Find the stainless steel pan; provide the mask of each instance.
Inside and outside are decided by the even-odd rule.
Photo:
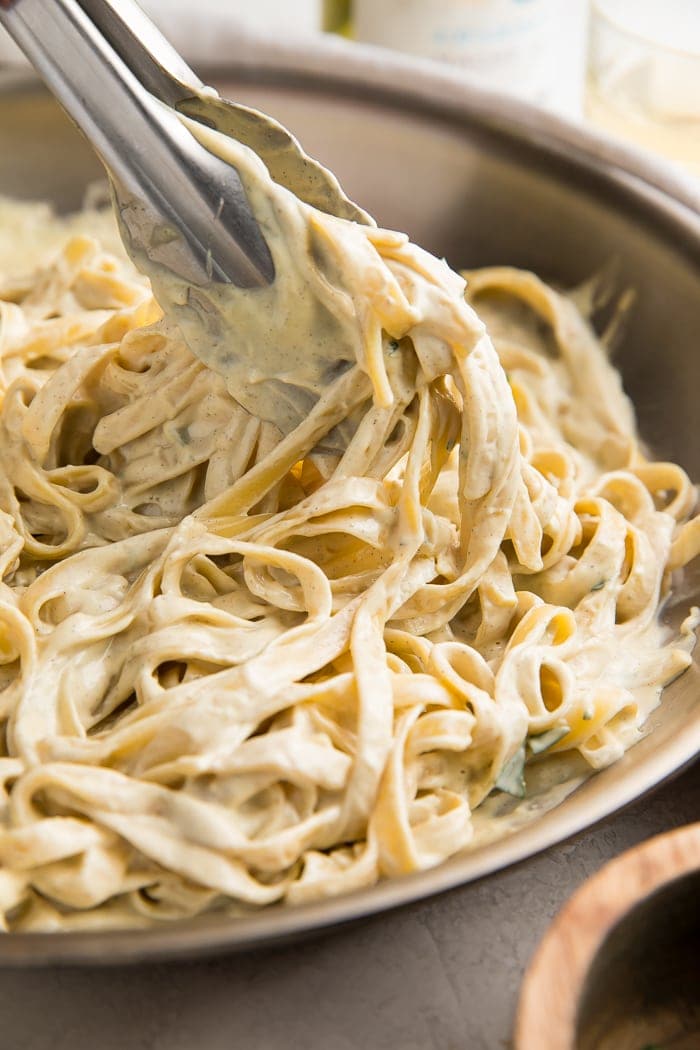
[[[621,287],[634,287],[638,297],[616,359],[638,410],[642,433],[659,456],[676,458],[695,478],[700,478],[700,427],[697,422],[700,367],[700,196],[694,185],[644,157],[517,103],[469,88],[459,76],[425,63],[335,44],[296,47],[237,40],[236,54],[246,54],[235,66],[204,71],[231,97],[270,112],[297,134],[308,151],[336,170],[349,194],[388,226],[406,230],[414,240],[459,266],[501,263],[530,267],[564,285],[581,281],[614,259]],[[212,915],[190,923],[139,931],[6,936],[0,940],[0,962],[38,964],[54,961],[119,962],[241,949],[300,936],[432,894],[520,861],[624,806],[693,760],[700,749],[700,671],[696,665],[666,691],[664,702],[652,717],[653,731],[616,765],[588,780],[553,809],[556,789],[539,795],[530,805],[519,831],[434,869],[336,899],[296,908],[275,908],[238,920]],[[61,209],[79,205],[85,185],[101,172],[89,148],[35,81],[16,75],[0,83],[0,193],[52,199]],[[665,615],[672,623],[700,597],[700,572],[696,568]]]

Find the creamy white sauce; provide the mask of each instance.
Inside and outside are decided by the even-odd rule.
[[[213,286],[203,294],[155,269],[150,274],[164,319],[143,278],[85,234],[104,223],[91,214],[64,224],[39,211],[0,205],[0,368],[0,719],[0,908],[7,929],[47,929],[131,924],[325,897],[429,866],[523,824],[561,799],[591,770],[616,761],[636,740],[665,683],[688,666],[694,621],[686,624],[680,644],[668,643],[656,621],[671,575],[700,548],[694,489],[680,467],[646,460],[618,378],[576,302],[523,272],[502,268],[474,272],[465,280],[398,234],[327,215],[273,182],[249,152],[197,127],[206,145],[236,164],[273,254],[277,276],[271,288],[253,291]],[[37,268],[32,250],[34,224],[40,225],[48,252]],[[529,795],[513,804],[504,791],[520,792],[525,771]]]
[[[271,178],[263,161],[247,147],[218,131],[183,116],[184,123],[203,146],[236,169],[253,212],[272,255],[276,279],[268,286],[246,289],[222,282],[196,287],[140,252],[134,259],[141,270],[149,275],[156,297],[168,316],[176,321],[190,350],[214,371],[223,376],[229,391],[252,415],[274,424],[285,434],[298,426],[331,383],[363,357],[364,325],[357,289],[350,281],[360,271],[367,283],[383,281],[362,226],[320,211]]]

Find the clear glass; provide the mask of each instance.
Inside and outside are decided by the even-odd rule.
[[[587,87],[585,108],[587,117],[603,129],[663,155],[700,177],[700,0],[591,0]]]

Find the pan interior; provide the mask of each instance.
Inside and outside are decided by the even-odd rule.
[[[633,288],[636,300],[614,360],[637,409],[641,433],[657,457],[677,460],[693,478],[700,478],[700,429],[697,425],[697,393],[700,388],[700,355],[697,350],[700,315],[700,227],[665,207],[660,194],[640,191],[600,166],[567,160],[566,149],[548,150],[517,130],[469,107],[427,105],[409,95],[400,102],[391,91],[363,91],[349,82],[324,88],[301,72],[270,76],[263,72],[257,77],[219,79],[223,93],[275,115],[297,135],[306,149],[336,172],[349,195],[387,227],[405,230],[413,240],[460,268],[503,263],[531,269],[564,287],[580,283],[607,266],[614,266],[619,289]],[[205,951],[217,946],[243,946],[299,933],[410,900],[484,874],[551,844],[630,801],[691,759],[700,744],[700,673],[696,664],[666,691],[663,704],[651,715],[651,733],[615,766],[592,778],[563,802],[581,779],[553,775],[517,814],[503,813],[508,824],[522,827],[518,834],[451,861],[438,869],[323,904],[283,911],[275,908],[250,919],[212,922],[210,918],[187,928],[115,934],[81,934],[7,938],[0,942],[0,960],[29,961],[42,943],[43,958],[104,959],[108,942],[115,959]],[[103,174],[88,145],[43,90],[32,84],[9,87],[0,94],[0,192],[22,198],[52,200],[60,211],[78,207],[88,184]],[[664,616],[673,627],[700,596],[700,567],[688,572]]]

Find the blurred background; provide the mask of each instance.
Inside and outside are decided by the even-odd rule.
[[[194,66],[233,58],[237,28],[284,39],[330,32],[352,41],[408,53],[457,67],[465,77],[573,119],[589,121],[613,136],[635,143],[700,177],[700,0],[196,0],[142,0],[142,5]],[[24,61],[6,36],[0,35],[0,64],[20,64]]]

